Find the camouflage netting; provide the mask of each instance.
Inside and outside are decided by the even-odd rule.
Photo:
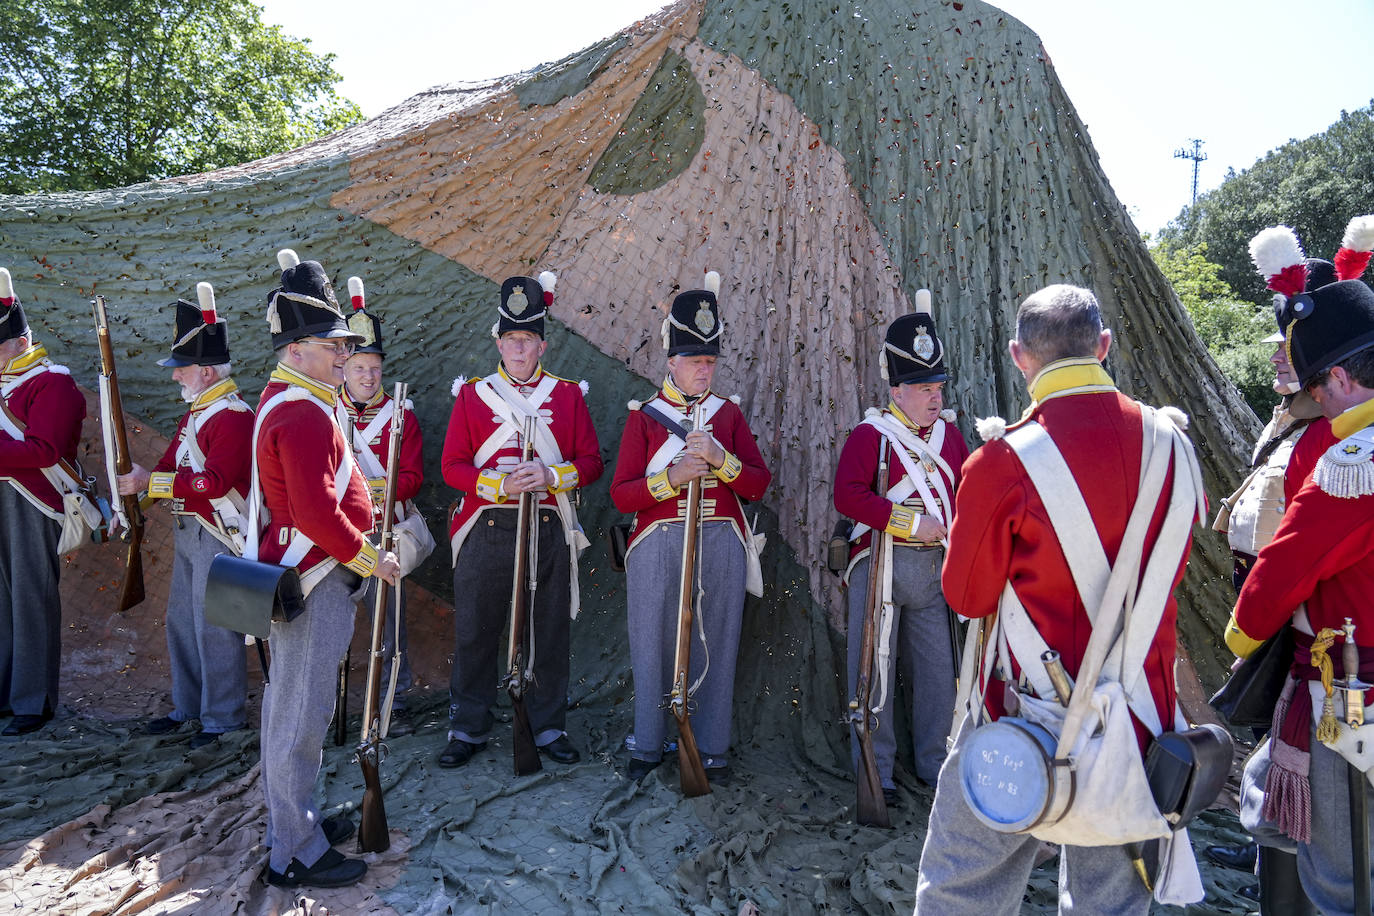
[[[416,578],[432,594],[412,608],[412,645],[431,704],[421,733],[395,742],[384,770],[397,849],[361,898],[320,895],[303,909],[359,911],[380,900],[400,911],[736,911],[746,900],[775,911],[908,909],[929,793],[909,788],[896,832],[855,829],[848,821],[853,792],[841,726],[839,590],[822,567],[821,543],[834,521],[828,486],[844,432],[883,396],[876,363],[883,329],[921,286],[932,288],[955,375],[950,397],[968,434],[975,416],[1018,413],[1026,397],[1003,352],[1017,301],[1048,281],[1081,282],[1098,289],[1118,341],[1109,367],[1129,394],[1189,410],[1212,495],[1228,492],[1256,422],[1206,355],[1113,193],[1036,35],[983,2],[768,3],[688,0],[564,61],[488,84],[430,89],[360,126],[280,156],[209,174],[90,194],[0,198],[0,261],[10,267],[40,339],[89,387],[97,364],[86,299],[95,291],[108,296],[124,396],[150,428],[138,447],[151,456],[184,407],[156,359],[168,346],[172,300],[208,279],[230,324],[237,379],[255,398],[270,367],[263,308],[280,246],[320,260],[339,279],[360,274],[386,324],[390,377],[410,382],[426,440],[424,507],[436,532],[454,495],[438,477],[452,378],[491,372],[496,357],[488,333],[501,278],[551,268],[560,274],[548,368],[591,385],[588,399],[610,469],[628,398],[646,396],[664,372],[657,326],[673,293],[720,269],[727,339],[717,389],[739,394],[776,480],[762,507],[766,597],[748,603],[737,693],[737,782],[704,800],[682,801],[669,765],[636,790],[614,773],[631,714],[622,577],[609,569],[601,533],[616,520],[603,480],[584,493],[581,515],[594,543],[583,559],[584,614],[575,626],[572,729],[588,761],[513,781],[504,742],[459,772],[436,770],[450,639],[444,602],[451,589],[444,545]],[[1,890],[27,907],[80,911],[266,911],[289,906],[290,896],[243,883],[242,872],[260,866],[252,732],[204,752],[136,736],[134,717],[160,714],[167,697],[160,620],[165,581],[130,615],[111,613],[120,552],[113,545],[76,554],[65,578],[68,645],[63,717],[39,737],[7,746]],[[1220,539],[1201,536],[1183,592],[1180,629],[1205,682],[1219,679],[1229,563]],[[329,747],[320,790],[336,808],[361,796],[346,750]],[[1032,910],[1047,901],[1044,879],[1030,897]],[[165,519],[153,542],[167,550]],[[166,562],[149,556],[154,581]]]

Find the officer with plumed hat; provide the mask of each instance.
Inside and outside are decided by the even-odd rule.
[[[268,809],[266,844],[271,849],[266,881],[277,886],[344,886],[358,882],[368,868],[363,860],[347,858],[331,847],[352,834],[355,827],[344,815],[323,819],[312,797],[321,762],[320,751],[335,704],[335,673],[353,635],[355,605],[368,576],[396,584],[400,563],[393,553],[381,552],[368,540],[375,520],[370,489],[344,434],[348,423],[339,393],[345,366],[361,337],[348,326],[323,265],[286,249],[278,253],[282,284],[269,294],[267,318],[278,362],[259,400],[254,435],[254,473],[258,488],[250,497],[250,515],[257,520],[265,508],[269,521],[260,531],[251,523],[245,557],[298,569],[305,597],[305,611],[291,621],[271,623],[272,670],[262,703],[262,776]]]
[[[724,397],[711,390],[726,329],[719,304],[720,275],[714,271],[706,273],[702,287],[678,293],[661,325],[661,341],[667,355],[667,374],[659,390],[646,402],[631,401],[611,487],[612,500],[620,511],[633,514],[625,562],[630,649],[635,691],[635,722],[627,776],[638,781],[661,763],[668,716],[662,704],[672,685],[672,662],[678,629],[679,575],[683,556],[685,504],[691,479],[701,480],[701,525],[698,573],[703,587],[695,611],[689,678],[691,723],[707,780],[716,784],[728,779],[734,681],[746,590],[758,596],[763,592],[757,545],[744,511],[744,503],[762,498],[771,478],[736,396]]]
[[[595,431],[585,400],[586,384],[560,378],[544,370],[546,319],[553,305],[556,275],[546,270],[537,277],[511,276],[502,282],[492,332],[500,359],[495,371],[484,378],[457,379],[452,390],[455,398],[441,458],[444,481],[464,494],[449,526],[454,572],[456,643],[451,677],[448,741],[437,762],[444,768],[464,766],[490,739],[498,678],[497,648],[505,632],[511,602],[519,495],[528,492],[535,496],[533,566],[537,579],[525,634],[525,658],[533,660],[529,682],[523,686],[525,708],[538,752],[554,762],[571,765],[581,758],[566,730],[570,622],[579,611],[577,560],[588,542],[578,520],[573,495],[602,476],[603,464]],[[522,460],[526,423],[534,421],[530,459]]]
[[[884,551],[880,594],[891,601],[892,619],[879,622],[874,643],[872,707],[878,723],[873,735],[874,752],[885,798],[889,805],[898,801],[893,772],[897,742],[893,706],[898,671],[911,694],[909,709],[917,778],[929,786],[935,783],[943,757],[954,703],[955,662],[948,609],[940,590],[940,569],[962,468],[969,451],[943,396],[948,379],[943,346],[934,323],[929,290],[917,290],[915,312],[897,318],[888,327],[879,361],[890,399],[884,409],[870,409],[846,440],[835,473],[833,498],[837,511],[856,522],[850,533],[850,563],[845,575],[848,588],[848,698],[857,694],[869,575],[875,548]],[[880,461],[889,467],[887,490],[880,492],[878,487]],[[851,734],[851,757],[857,770],[859,763],[858,740]]]
[[[14,716],[2,733],[10,737],[36,731],[54,716],[58,701],[58,682],[61,654],[61,601],[58,583],[61,560],[58,550],[63,518],[63,493],[68,491],[57,461],[75,464],[86,402],[66,367],[52,363],[44,346],[36,341],[8,270],[0,267],[0,582],[5,583],[0,593],[0,708]]]
[[[145,725],[146,732],[157,735],[178,731],[185,722],[199,720],[200,730],[191,740],[191,747],[203,746],[246,724],[246,675],[243,638],[237,633],[205,622],[204,604],[207,576],[215,555],[228,551],[240,554],[245,546],[248,521],[245,501],[251,486],[253,413],[233,381],[226,321],[218,315],[213,287],[205,281],[197,284],[198,305],[179,299],[174,305],[174,340],[170,355],[157,363],[172,369],[171,376],[189,406],[159,462],[151,472],[137,463],[116,481],[121,496],[147,491],[147,497],[167,506],[177,522],[166,628],[171,672],[173,710]]]
[[[423,437],[410,400],[398,405],[383,384],[384,343],[382,318],[368,307],[363,279],[354,275],[347,281],[352,308],[347,324],[360,338],[354,353],[345,364],[341,393],[351,447],[371,489],[378,526],[385,499],[390,424],[397,408],[405,412],[396,482],[395,523],[403,576],[408,575],[429,553],[409,550],[417,533],[431,552],[434,544],[413,501],[423,482]],[[413,682],[407,643],[405,582],[388,593],[382,648],[382,684],[391,684],[395,665],[395,694],[384,736],[403,736],[415,731],[405,700]],[[371,609],[374,599],[370,593],[361,604]]]

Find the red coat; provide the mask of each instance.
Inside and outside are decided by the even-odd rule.
[[[24,441],[18,441],[0,431],[0,480],[12,483],[33,502],[40,502],[53,511],[62,512],[62,497],[43,474],[42,469],[53,465],[63,458],[75,463],[86,409],[85,399],[65,367],[55,366],[35,376],[15,388],[5,400],[6,408],[26,428]],[[46,359],[46,350],[40,345],[35,345],[13,359],[0,373],[0,386],[8,383]]]
[[[636,409],[631,410],[627,418],[611,488],[612,501],[621,512],[634,514],[630,540],[631,545],[658,521],[680,520],[684,517],[687,486],[672,492],[666,482],[656,491],[666,498],[661,499],[651,487],[647,467],[651,458],[670,435],[663,426]],[[734,523],[737,532],[743,539],[746,527],[741,500],[759,500],[766,490],[771,477],[740,408],[728,399],[705,425],[727,454],[726,463],[714,474],[703,480],[703,499],[714,499],[714,506],[702,515],[703,520],[728,520]],[[737,471],[732,479],[725,479],[737,464]],[[680,460],[680,453],[669,466]],[[679,409],[679,418],[687,416]]]
[[[336,499],[335,476],[347,448],[340,427],[310,400],[286,400],[277,404],[259,423],[256,455],[260,484],[271,521],[262,536],[259,560],[276,563],[286,551],[296,527],[315,543],[297,569],[304,575],[332,557],[361,575],[370,575],[377,561],[377,550],[365,539],[373,524],[372,503],[367,482],[355,464],[342,501]],[[257,412],[274,394],[299,385],[330,405],[337,392],[279,365],[262,393]]]
[[[422,433],[414,412],[406,401],[397,476],[396,499],[398,503],[413,499],[418,495],[423,481],[423,440]],[[383,390],[379,390],[377,396],[360,411],[348,398],[346,392],[341,392],[347,416],[359,433],[364,432],[380,410],[394,399]],[[368,444],[382,468],[386,469],[389,456],[390,422],[381,425]]]
[[[893,503],[877,492],[879,445],[886,441],[878,430],[864,422],[851,432],[843,447],[835,474],[833,498],[835,507],[842,515],[880,531],[887,527],[895,507]],[[969,455],[967,445],[956,426],[938,418],[935,423],[945,426],[940,455],[955,474],[952,479],[937,467],[937,473],[944,478],[947,490],[953,497],[961,480],[963,465]],[[907,478],[905,468],[894,452],[888,448],[889,488]],[[871,530],[850,544],[851,562],[869,549],[872,535]],[[902,502],[919,514],[925,512],[918,490]],[[947,526],[955,506],[940,506]],[[915,539],[894,534],[894,544],[916,543]],[[939,501],[939,493],[932,488],[932,494]]]
[[[499,490],[500,482],[521,457],[520,435],[511,434],[497,451],[478,466],[474,462],[478,450],[495,433],[502,422],[477,393],[478,378],[461,384],[452,410],[442,455],[442,474],[446,483],[466,494],[450,522],[450,538],[481,511],[509,500]],[[555,494],[590,484],[601,476],[604,467],[595,430],[580,387],[577,383],[548,375],[541,366],[527,384],[516,388],[526,396],[548,376],[556,379],[551,392],[539,409],[562,454],[563,463],[552,467],[558,480],[554,488],[544,493],[540,502],[544,505],[556,505]]]
[[[169,497],[174,500],[173,509],[198,515],[214,527],[214,510],[210,501],[225,496],[232,490],[245,499],[251,488],[253,415],[249,406],[235,396],[230,406],[219,410],[199,427],[195,440],[205,457],[204,471],[194,472],[188,460],[178,466],[177,452],[187,432],[190,419],[238,390],[227,378],[204,393],[181,419],[167,449],[150,477],[148,494],[155,497]]]
[[[1290,506],[1297,494],[1310,477],[1321,455],[1338,441],[1331,430],[1331,421],[1324,417],[1318,417],[1302,430],[1293,447],[1284,477],[1285,506]]]
[[[966,464],[942,575],[943,592],[951,606],[966,617],[981,618],[995,614],[1002,589],[1009,580],[1033,622],[1050,647],[1058,651],[1070,676],[1077,676],[1092,628],[1043,504],[1011,447],[997,439],[976,450]],[[1114,564],[1138,490],[1143,433],[1138,405],[1114,391],[1062,395],[1038,404],[1031,414],[1051,436],[1080,488],[1109,561]],[[1143,665],[1161,722],[1172,724],[1175,704],[1176,602],[1171,595]],[[1152,548],[1161,526],[1176,469],[1171,469],[1146,537],[1146,551]],[[993,682],[988,692],[988,709],[995,716],[1002,714],[1001,682]],[[1176,587],[1186,567],[1186,551],[1172,583]]]

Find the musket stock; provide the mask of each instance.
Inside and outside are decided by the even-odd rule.
[[[869,572],[865,602],[865,612],[861,641],[860,661],[855,696],[850,702],[849,720],[859,744],[859,771],[857,775],[856,821],[862,825],[889,828],[891,824],[883,792],[873,744],[873,731],[877,725],[872,710],[873,673],[876,633],[882,600],[882,582],[885,575],[886,548],[890,535],[876,528],[871,533],[869,555]],[[881,439],[876,492],[885,496],[888,489],[889,470],[886,441]]]
[[[105,297],[97,295],[92,303],[98,338],[100,357],[101,424],[106,433],[105,440],[113,444],[113,461],[108,454],[106,462],[112,501],[118,494],[115,476],[130,473],[133,464],[130,452],[107,317]],[[141,550],[144,533],[144,521],[137,494],[118,497],[122,506],[123,538],[128,544],[125,562],[125,573],[121,586],[118,610],[122,612],[142,602],[145,596]]]
[[[365,789],[360,809],[358,848],[359,852],[380,852],[390,848],[389,832],[379,774],[379,764],[384,755],[384,747],[381,743],[381,678],[383,637],[390,586],[384,579],[376,578],[372,620],[372,626],[360,745],[355,753],[363,775]],[[396,383],[393,396],[394,408],[389,433],[386,481],[378,556],[395,550],[394,530],[397,479],[404,424],[407,387],[404,383]]]
[[[679,606],[673,682],[668,704],[677,722],[679,734],[678,749],[681,788],[685,797],[697,797],[711,792],[691,725],[689,706],[689,681],[693,615],[699,580],[698,557],[701,521],[701,479],[697,477],[689,481],[685,507],[683,552],[680,570]],[[700,405],[693,412],[691,425],[693,430],[701,428]]]
[[[534,578],[537,574],[537,565],[531,561],[531,553],[537,549],[538,537],[532,530],[536,509],[536,493],[527,491],[519,494],[508,646],[508,673],[503,683],[512,702],[513,720],[513,755],[515,776],[529,775],[542,769],[524,699],[524,693],[529,677],[525,652],[526,635]],[[525,420],[521,462],[528,462],[532,455],[535,418],[531,416]]]

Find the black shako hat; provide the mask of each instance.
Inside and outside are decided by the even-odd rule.
[[[14,290],[10,273],[6,268],[0,268],[0,344],[21,337],[33,337],[19,299]]]
[[[272,347],[276,349],[306,337],[327,338],[359,338],[358,334],[351,330],[339,307],[332,285],[322,266],[316,261],[300,261],[296,251],[283,248],[277,255],[281,271],[281,287],[269,293],[267,318],[272,336]]]
[[[181,367],[194,365],[213,366],[229,362],[230,356],[227,341],[227,325],[224,319],[217,316],[213,286],[207,282],[199,282],[197,286],[198,306],[179,298],[175,303],[175,340],[169,357],[157,361],[158,365],[166,367]]]
[[[354,276],[348,279],[348,288],[353,311],[347,319],[347,326],[361,339],[354,353],[374,353],[385,358],[382,340],[382,322],[380,318],[367,310],[363,282],[360,277]]]
[[[492,336],[498,338],[503,334],[512,331],[528,331],[545,339],[545,317],[554,301],[554,290],[557,278],[552,271],[542,271],[537,280],[526,276],[515,276],[507,278],[501,286],[497,320],[492,329]]]
[[[709,271],[704,276],[702,289],[684,291],[674,298],[668,315],[662,323],[662,340],[668,356],[719,355],[723,326],[719,312],[718,296],[721,279],[717,271]]]
[[[1352,218],[1333,262],[1305,258],[1294,231],[1284,225],[1263,230],[1250,241],[1251,258],[1275,294],[1274,310],[1290,365],[1300,384],[1305,386],[1318,374],[1374,344],[1374,293],[1360,278],[1374,250],[1374,215]]]
[[[948,377],[943,358],[943,346],[936,332],[932,314],[932,298],[929,290],[919,289],[915,297],[915,313],[899,317],[888,328],[882,353],[881,370],[884,380],[892,387],[907,383],[929,383],[946,381]]]

